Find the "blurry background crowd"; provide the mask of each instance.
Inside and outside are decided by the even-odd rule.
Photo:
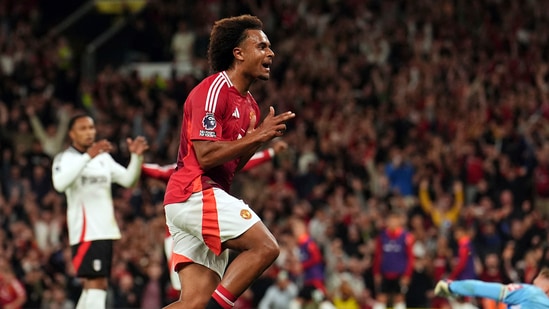
[[[6,0],[0,2],[0,277],[16,276],[28,293],[25,308],[73,308],[80,286],[72,268],[67,240],[64,196],[52,190],[50,171],[53,156],[66,146],[67,118],[82,110],[94,116],[99,136],[114,143],[113,158],[126,165],[129,159],[124,138],[144,134],[151,146],[144,161],[162,164],[173,163],[177,156],[181,107],[187,94],[208,72],[206,52],[211,24],[221,17],[249,13],[259,16],[276,54],[270,81],[255,84],[252,93],[264,111],[270,104],[278,111],[293,110],[297,115],[283,138],[290,148],[270,162],[237,176],[233,191],[252,206],[276,236],[283,251],[275,264],[240,298],[238,308],[256,308],[270,285],[295,284],[296,298],[309,299],[318,295],[305,288],[310,265],[321,265],[324,271],[315,286],[339,308],[371,308],[376,293],[377,237],[395,213],[399,224],[413,236],[413,270],[407,290],[407,307],[445,306],[431,296],[434,281],[451,276],[460,266],[460,239],[469,239],[476,278],[502,282],[529,282],[540,267],[549,265],[549,2],[538,0],[413,0],[315,0],[289,1],[153,0],[134,18],[125,33],[123,55],[117,64],[100,66],[92,79],[81,77],[78,36],[48,33],[53,21],[44,0]],[[143,177],[135,189],[113,188],[117,218],[124,237],[116,242],[109,301],[112,308],[159,308],[178,295],[170,286],[163,250],[164,218],[162,203],[165,183]],[[120,72],[115,66],[139,61],[185,63],[194,69],[188,74],[172,74],[172,78],[141,78],[137,72]],[[302,249],[304,233],[313,245]]]

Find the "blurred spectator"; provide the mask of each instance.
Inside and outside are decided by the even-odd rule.
[[[453,192],[454,196],[453,198],[441,188],[438,188],[437,200],[433,203],[430,198],[429,193],[429,184],[428,180],[422,180],[420,184],[419,194],[420,204],[425,212],[430,218],[433,223],[439,230],[443,234],[447,234],[452,225],[456,223],[459,217],[460,211],[463,206],[463,191],[461,183],[457,182],[453,185]]]
[[[323,292],[319,290],[312,286],[304,286],[299,292],[297,299],[291,304],[290,309],[336,309],[336,308],[331,301],[327,300]]]
[[[406,293],[406,306],[412,308],[429,308],[433,294],[433,282],[428,263],[432,262],[427,255],[427,252],[423,249],[414,249],[414,269],[410,281],[409,287]]]
[[[391,160],[385,168],[385,173],[389,181],[389,185],[392,193],[408,197],[414,195],[413,186],[414,168],[407,159],[404,154],[402,150],[397,147],[393,147],[391,150]]]
[[[32,101],[27,103],[26,112],[30,120],[30,123],[34,133],[40,142],[45,153],[52,158],[64,148],[66,136],[69,120],[70,118],[69,107],[63,107],[57,112],[59,119],[58,123],[52,123],[44,126],[36,114],[34,104]]]
[[[22,308],[26,301],[26,294],[25,289],[22,283],[18,280],[13,271],[11,266],[8,261],[4,258],[0,256],[0,304],[2,308],[11,309],[18,309]]]
[[[376,243],[376,248],[374,252],[374,272],[375,284],[377,292],[377,302],[373,309],[385,309],[388,303],[392,303],[392,306],[398,309],[406,309],[405,296],[409,286],[414,267],[413,245],[414,241],[413,236],[405,228],[405,220],[402,214],[392,211],[386,219],[384,227],[377,238]]]
[[[280,271],[277,276],[276,283],[269,287],[266,292],[258,307],[260,309],[285,309],[289,308],[292,300],[296,297],[298,293],[298,289],[296,285],[290,280],[289,275],[286,271]]]
[[[66,294],[66,287],[56,284],[54,284],[50,291],[49,290],[42,305],[39,309],[75,309],[75,304],[71,300],[67,299]]]
[[[194,57],[194,45],[196,38],[195,32],[191,30],[187,20],[183,19],[177,23],[177,31],[173,35],[171,43],[171,50],[173,54],[174,61],[179,64],[191,65]]]
[[[471,239],[471,233],[469,228],[463,225],[457,225],[454,229],[454,234],[453,234],[457,247],[454,264],[452,267],[452,271],[447,278],[450,280],[455,280],[476,279],[477,277],[475,265],[475,259],[476,257]]]
[[[326,292],[324,263],[322,254],[315,241],[310,236],[307,230],[305,222],[299,218],[292,218],[290,223],[293,235],[297,241],[299,251],[300,267],[302,272],[303,284],[305,286],[311,285],[318,289],[324,293]]]
[[[487,282],[493,282],[505,284],[509,283],[509,279],[504,277],[504,272],[500,264],[500,259],[498,255],[494,253],[486,254],[483,264],[483,269],[478,278],[480,280]],[[497,302],[493,300],[485,298],[486,299],[481,299],[481,304],[483,308],[490,309],[503,309],[507,308],[505,304]]]
[[[139,307],[139,295],[135,285],[131,274],[124,274],[119,278],[119,282],[115,285],[114,289],[113,302],[113,308],[135,308]]]

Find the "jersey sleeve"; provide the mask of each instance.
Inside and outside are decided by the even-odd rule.
[[[159,166],[161,165],[150,163],[143,163],[142,167],[141,169],[144,176],[164,181],[168,181],[170,177],[173,173],[175,170],[176,166],[175,162],[174,164]]]
[[[485,282],[477,280],[463,280],[461,281],[454,281],[450,283],[450,289],[452,293],[463,296],[482,297],[491,299],[511,305],[514,305],[522,303],[527,300],[535,294],[535,290],[536,288],[528,284],[512,284],[504,285],[499,283]]]
[[[134,185],[140,175],[141,171],[141,167],[143,159],[143,156],[132,153],[130,161],[127,168],[118,163],[109,155],[110,167],[111,171],[112,181],[126,188],[131,187]]]
[[[515,304],[520,304],[531,298],[534,298],[536,293],[535,292],[536,287],[528,284],[508,284],[503,287],[503,303],[514,305]]]
[[[227,104],[228,92],[228,88],[226,80],[220,74],[211,85],[199,88],[193,93],[189,103],[188,118],[190,130],[189,136],[191,140],[209,140],[214,141],[222,139],[223,120]]]
[[[71,186],[78,177],[83,169],[86,165],[92,158],[86,153],[79,155],[73,155],[69,153],[63,152],[55,157],[53,162],[52,169],[52,182],[54,187],[56,191],[61,192],[65,192],[66,189]]]

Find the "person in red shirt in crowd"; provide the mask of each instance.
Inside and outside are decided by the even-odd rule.
[[[392,296],[393,309],[406,309],[405,297],[413,270],[414,260],[413,248],[414,240],[413,235],[404,229],[405,221],[403,215],[397,212],[391,212],[386,220],[386,226],[377,237],[373,268],[376,291],[378,291],[377,296],[377,301],[373,308],[376,309],[385,309],[390,297]]]
[[[0,308],[7,309],[18,309],[22,308],[25,303],[27,299],[26,292],[24,287],[22,283],[17,279],[10,266],[8,261],[4,258],[0,256]]]

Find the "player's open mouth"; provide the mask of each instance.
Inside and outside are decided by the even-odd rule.
[[[266,69],[270,71],[270,67],[271,63],[263,63],[262,66]]]

